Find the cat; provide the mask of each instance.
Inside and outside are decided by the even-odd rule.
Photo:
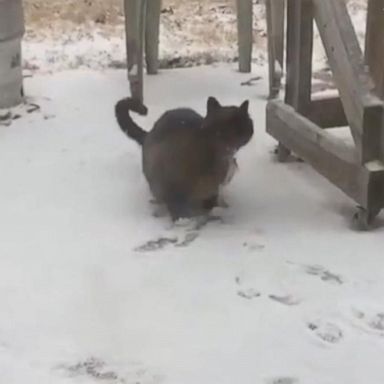
[[[249,101],[245,101],[239,106],[222,106],[215,97],[208,97],[207,102],[207,112],[205,118],[190,108],[179,108],[166,111],[155,123],[151,131],[147,132],[137,125],[130,116],[129,111],[135,112],[141,115],[147,115],[147,108],[137,99],[125,98],[117,102],[115,106],[115,116],[122,131],[142,147],[142,163],[143,171],[151,192],[157,203],[165,205],[173,221],[184,218],[208,214],[218,203],[220,187],[227,182],[233,174],[233,169],[237,166],[235,156],[236,152],[250,141],[254,133],[253,122],[248,113]]]

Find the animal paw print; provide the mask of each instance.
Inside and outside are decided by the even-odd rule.
[[[256,290],[252,288],[247,288],[249,289],[241,289],[237,291],[237,295],[245,299],[251,300],[253,299],[261,296],[261,293]]]
[[[64,364],[57,367],[63,373],[67,376],[71,377],[88,378],[92,379],[92,382],[96,382],[112,384],[158,384],[162,382],[162,377],[151,372],[139,363],[132,363],[109,366],[105,361],[92,357],[90,357],[85,360],[77,363],[68,365]]]
[[[323,281],[326,282],[340,285],[344,283],[341,276],[333,273],[321,266],[315,265],[308,265],[303,267],[306,273],[310,275],[317,276]]]
[[[306,327],[319,339],[324,342],[328,344],[336,344],[340,342],[343,338],[343,332],[336,324],[328,322],[317,321],[315,322],[309,322]]]
[[[378,311],[379,312],[373,311],[364,311],[357,309],[352,309],[352,313],[355,325],[366,332],[376,334],[384,337],[384,312]]]
[[[158,251],[163,249],[169,246],[180,247],[188,247],[192,243],[199,237],[199,233],[194,231],[190,232],[186,232],[181,238],[175,237],[161,237],[155,240],[150,240],[143,244],[135,248],[134,247],[134,251],[139,252],[144,252],[142,253],[149,252]]]
[[[148,252],[157,251],[162,249],[169,245],[175,244],[179,241],[178,240],[177,238],[172,238],[162,237],[155,240],[150,240],[143,244],[135,248],[134,250],[138,252]]]
[[[263,244],[253,242],[249,242],[247,241],[243,243],[243,247],[247,248],[250,251],[263,251],[265,249],[265,245]]]
[[[293,377],[288,377],[281,376],[283,377],[277,377],[269,379],[265,382],[268,384],[298,384],[299,382],[299,380],[297,378]]]
[[[261,295],[261,293],[255,289],[253,288],[242,288],[242,283],[240,277],[236,277],[235,281],[238,286],[237,295],[242,298],[249,300],[260,297]]]
[[[301,300],[297,298],[292,295],[278,296],[280,295],[269,295],[269,298],[272,300],[284,305],[289,306],[294,306],[300,304]]]

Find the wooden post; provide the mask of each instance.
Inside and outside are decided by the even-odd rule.
[[[312,2],[309,0],[287,0],[287,53],[286,60],[287,72],[285,102],[293,107],[299,113],[307,114],[310,106],[311,98],[312,57],[313,43],[313,19]],[[278,144],[278,160],[282,162],[288,158],[290,151],[281,143]]]
[[[283,74],[284,62],[284,44],[285,12],[285,0],[266,0],[267,33],[269,73],[269,98],[272,99],[277,97],[279,93],[281,85],[281,79]]]
[[[375,84],[375,88],[377,95],[384,98],[384,4],[382,0],[369,0],[368,5],[367,21],[366,42],[365,46],[366,48],[365,52],[366,62],[369,66],[370,72]]]
[[[146,0],[124,0],[126,29],[126,48],[127,52],[128,74],[129,83],[132,97],[137,99],[143,102],[143,54],[144,34],[145,22]]]
[[[311,100],[312,61],[313,39],[313,12],[312,1],[308,0],[288,0],[287,7],[287,21],[288,25],[287,32],[287,69],[286,92],[285,99],[286,103],[294,107],[299,113],[304,114],[308,108]]]
[[[251,70],[252,53],[253,37],[253,13],[252,0],[237,0],[237,18],[238,40],[239,68],[239,72],[250,72]]]
[[[0,0],[0,108],[6,108],[21,104],[23,97],[23,80],[21,56],[21,42],[25,31],[24,22],[23,5],[21,0]]]
[[[368,7],[365,52],[365,58],[375,85],[375,91],[377,95],[383,99],[384,97],[384,5],[382,0],[369,0]],[[381,154],[381,158],[384,162],[384,126],[381,126],[381,149],[380,147]]]
[[[147,0],[146,20],[145,37],[145,48],[146,68],[148,74],[156,74],[158,71],[159,63],[158,59],[159,51],[159,30],[160,24],[161,4],[161,0]]]

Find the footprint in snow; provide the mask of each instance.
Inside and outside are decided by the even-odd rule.
[[[261,296],[261,293],[256,290],[252,288],[247,288],[249,289],[242,289],[237,291],[237,295],[245,299],[251,300],[253,299]]]
[[[327,282],[340,285],[344,283],[340,275],[333,273],[321,266],[317,266],[309,265],[310,266],[305,266],[305,269],[306,273],[312,275],[320,277],[321,280]]]
[[[161,237],[155,240],[150,240],[139,246],[133,249],[137,252],[149,252],[158,251],[163,249],[169,246],[180,247],[187,247],[198,238],[199,234],[198,232],[188,232],[180,238],[176,237]]]
[[[251,242],[244,242],[243,245],[243,247],[248,249],[250,251],[263,251],[265,249],[265,245],[257,243]]]
[[[244,288],[242,287],[242,283],[240,277],[236,277],[235,280],[235,281],[239,288],[238,287],[237,294],[238,296],[244,299],[251,300],[255,298],[257,298],[261,296],[261,293],[255,289],[250,287],[251,288]]]
[[[364,310],[354,308],[352,311],[352,325],[361,330],[367,333],[373,334],[384,337],[384,311],[377,311],[376,309],[368,310],[364,311]]]
[[[306,274],[319,277],[322,281],[333,284],[342,285],[344,282],[341,276],[332,272],[328,270],[322,266],[318,265],[304,265],[302,266]]]
[[[290,377],[286,376],[288,377],[279,377],[271,378],[266,381],[267,384],[298,384],[299,382],[300,381],[296,378],[294,377]]]
[[[90,357],[85,360],[72,364],[62,364],[56,367],[57,370],[67,377],[89,378],[94,382],[101,382],[113,384],[157,384],[162,382],[162,377],[151,372],[145,367],[137,363],[132,363],[116,365],[111,365],[100,359]]]
[[[172,245],[177,244],[178,240],[177,238],[161,237],[155,240],[150,240],[141,245],[133,249],[137,252],[151,252],[160,250],[170,245]]]
[[[215,222],[223,223],[223,219],[219,216],[210,215],[208,216],[200,217],[189,219],[181,219],[171,225],[170,230],[175,230],[178,232],[182,231],[183,233],[170,236],[164,236],[150,240],[134,248],[134,251],[139,252],[149,252],[158,251],[170,246],[182,248],[188,246],[198,238],[202,229],[210,223]]]
[[[318,320],[320,321],[316,321],[307,323],[307,327],[311,332],[315,336],[322,341],[328,344],[336,344],[340,342],[343,338],[343,333],[341,329],[335,324],[330,322],[325,322]]]
[[[272,300],[284,305],[288,306],[292,306],[299,305],[301,302],[301,300],[297,298],[292,295],[278,296],[280,295],[272,295],[272,294],[268,297]]]

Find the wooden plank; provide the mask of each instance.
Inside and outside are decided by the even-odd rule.
[[[366,157],[363,153],[362,138],[365,113],[370,115],[369,109],[375,110],[382,105],[382,101],[372,93],[374,86],[368,72],[365,67],[363,55],[358,41],[344,0],[313,0],[315,18],[327,55],[330,66],[343,103],[344,108],[357,148],[361,162],[365,161]],[[368,135],[376,134],[376,129],[371,132],[367,132]],[[377,136],[375,140],[380,140]]]
[[[307,110],[311,99],[312,58],[313,44],[313,9],[311,0],[288,0],[287,5],[287,52],[286,63],[287,69],[286,90],[285,99],[286,103],[294,107],[298,112],[303,113]]]
[[[159,62],[159,32],[160,24],[161,4],[161,0],[148,0],[147,3],[146,17],[145,38],[145,48],[146,68],[148,74],[155,74],[158,72]]]
[[[284,48],[285,26],[285,0],[266,0],[267,33],[269,73],[269,98],[272,99],[277,97],[280,91],[281,83],[284,67]]]
[[[252,0],[236,0],[237,8],[237,19],[238,41],[239,63],[239,72],[250,72],[251,70],[252,51],[253,41],[253,13]]]
[[[126,36],[127,65],[128,67],[128,76],[130,87],[132,97],[137,99],[143,102],[143,54],[144,32],[145,20],[146,0],[124,0]]]
[[[279,101],[270,101],[267,106],[267,132],[286,147],[294,152],[308,163],[321,174],[364,208],[384,207],[384,194],[380,194],[384,187],[384,165],[380,162],[370,163],[366,166],[360,165],[357,161],[357,153],[341,140],[331,136],[327,131],[322,129],[306,118],[297,113],[293,108]]]
[[[317,125],[322,128],[326,128],[343,127],[348,126],[348,123],[340,97],[330,97],[326,98],[317,98],[312,100],[309,106],[308,111],[305,116]]]
[[[365,46],[365,58],[370,70],[370,73],[374,81],[375,90],[379,97],[384,98],[384,4],[382,0],[369,0],[368,4],[366,37]]]

